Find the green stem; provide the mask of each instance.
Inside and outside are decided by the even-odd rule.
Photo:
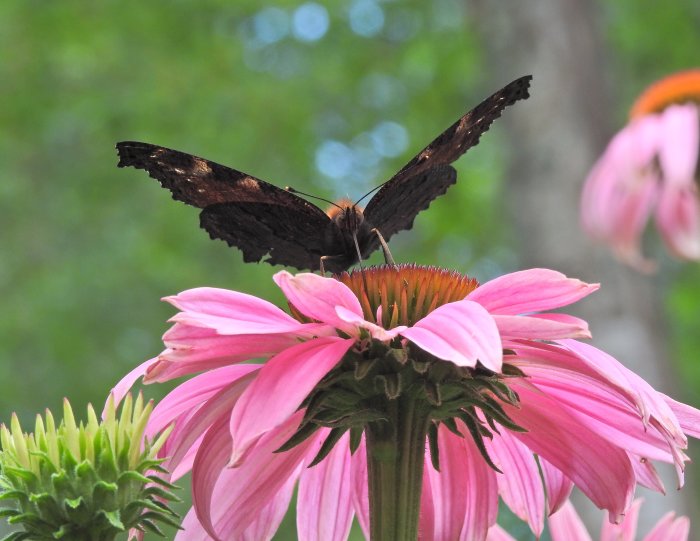
[[[428,412],[418,401],[400,398],[396,400],[389,400],[387,409],[388,421],[371,423],[366,428],[366,433],[370,519],[370,541],[413,541],[417,540],[420,502],[427,430],[429,421]]]

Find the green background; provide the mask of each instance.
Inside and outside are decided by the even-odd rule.
[[[281,186],[288,185],[327,198],[359,195],[386,179],[444,128],[505,82],[492,80],[466,3],[450,0],[405,2],[358,0],[328,4],[329,26],[321,38],[310,42],[293,23],[301,1],[99,2],[6,0],[0,3],[0,353],[0,421],[7,421],[14,410],[27,426],[44,407],[58,413],[62,397],[69,397],[78,412],[89,402],[101,406],[110,387],[130,368],[161,351],[161,336],[173,311],[158,298],[198,285],[234,288],[282,303],[271,277],[278,269],[265,264],[243,264],[240,252],[213,241],[199,228],[197,211],[176,202],[142,171],[116,169],[115,143],[121,140],[141,140],[197,154],[247,172]],[[502,199],[501,182],[507,151],[503,127],[496,125],[458,166],[460,182],[417,219],[414,230],[391,239],[396,260],[448,266],[484,279],[519,267]],[[673,70],[692,66],[700,49],[700,15],[695,0],[666,3],[626,0],[601,5],[607,51],[615,59],[619,126],[625,121],[625,109],[644,84]],[[685,386],[679,398],[696,404],[694,389],[700,388],[698,303],[700,299],[700,271],[696,264],[673,265],[659,283],[667,292],[666,311],[674,355]],[[333,178],[317,168],[318,153],[331,141],[337,142],[348,173]],[[370,145],[378,125],[389,120],[401,136],[383,157]],[[292,519],[275,539],[294,539]],[[163,386],[146,390],[156,398],[167,390]]]

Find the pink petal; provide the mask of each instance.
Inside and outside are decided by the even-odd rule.
[[[349,436],[347,432],[323,461],[316,465],[303,471],[299,483],[297,510],[297,528],[299,541],[345,541],[348,536],[354,515],[352,505],[353,481],[351,473],[351,458],[349,450]]]
[[[355,295],[346,285],[332,278],[327,278],[311,273],[302,273],[295,276],[285,271],[281,271],[274,275],[274,280],[281,289],[288,300],[294,307],[307,317],[327,324],[350,333],[355,331],[354,327],[344,322],[336,313],[336,307],[342,307],[357,315],[362,317],[362,311],[359,301]]]
[[[237,539],[258,520],[259,513],[283,493],[290,482],[292,486],[300,474],[305,458],[315,455],[319,448],[321,431],[288,451],[280,453],[274,453],[296,430],[304,414],[300,411],[291,416],[284,424],[262,436],[243,464],[236,468],[223,468],[230,454],[231,439],[225,423],[210,431],[202,444],[193,468],[192,485],[193,499],[199,520],[211,535],[217,534],[223,539]]]
[[[197,518],[203,529],[217,541],[219,541],[217,530],[214,526],[212,512],[212,502],[216,485],[224,470],[231,446],[230,434],[226,430],[226,418],[222,417],[219,421],[210,427],[199,448],[193,467],[192,496]]]
[[[664,183],[682,188],[687,188],[694,184],[694,180],[700,149],[700,115],[696,104],[689,103],[681,105],[671,105],[665,109],[661,115],[660,125],[661,133],[658,154],[659,163],[664,176]]]
[[[199,327],[181,323],[176,323],[163,335],[163,340],[166,346],[176,352],[182,352],[190,355],[194,352],[204,352],[215,347],[223,350],[223,345],[231,344],[231,350],[227,353],[231,355],[240,354],[235,348],[245,348],[249,353],[262,355],[268,353],[275,353],[297,342],[299,338],[309,338],[320,335],[329,335],[328,326],[317,324],[303,324],[299,323],[293,332],[271,333],[262,341],[259,334],[220,334],[215,328]],[[257,339],[258,345],[254,347]]]
[[[454,363],[459,366],[475,367],[477,360],[486,368],[499,373],[502,365],[502,345],[496,324],[490,314],[480,305],[467,299],[440,306],[410,328],[404,330],[401,334],[416,344],[420,348],[437,357]]]
[[[489,529],[486,541],[518,541],[504,530],[497,524],[495,524]]]
[[[683,463],[688,460],[682,450],[686,447],[685,438],[679,428],[674,428],[674,416],[661,401],[661,396],[652,389],[640,378],[594,348],[587,346],[588,359],[556,346],[540,344],[536,347],[516,344],[514,347],[525,362],[518,360],[512,361],[528,374],[530,382],[568,408],[570,415],[611,442],[637,455],[675,463],[681,485],[683,480]],[[580,349],[583,345],[571,340],[563,340],[568,346]],[[608,373],[604,372],[603,366],[610,367]]]
[[[639,512],[642,503],[642,499],[636,499],[626,512],[623,520],[619,524],[615,524],[608,521],[603,521],[600,537],[600,541],[635,541],[636,537],[637,527]]]
[[[363,435],[360,445],[352,457],[351,462],[351,469],[353,484],[353,491],[352,498],[354,510],[357,519],[365,538],[369,539],[370,535],[369,531],[370,527],[369,508],[368,481],[365,440]]]
[[[631,193],[637,191],[641,186],[639,180],[640,172],[648,169],[655,156],[659,140],[658,131],[659,115],[649,115],[629,124],[614,137],[599,160],[594,166],[586,179],[582,196],[582,221],[584,226],[592,236],[606,239],[613,235],[620,222],[619,203]]]
[[[203,440],[204,436],[203,434],[191,447],[180,461],[177,467],[171,468],[168,459],[167,446],[164,446],[159,454],[160,458],[166,457],[164,465],[168,470],[170,474],[169,479],[170,482],[174,483],[184,476],[191,472],[198,450]]]
[[[260,365],[248,364],[227,367],[206,373],[185,382],[170,393],[155,407],[145,431],[145,436],[151,439],[171,423],[176,425],[159,453],[159,457],[168,457],[164,465],[170,472],[170,480],[174,482],[190,471],[197,450],[203,440],[203,433],[216,419],[230,416],[230,409],[253,376],[250,372],[257,370]]]
[[[607,173],[614,178],[607,193],[601,193],[600,201],[606,199],[600,210],[601,215],[607,216],[609,231],[602,237],[611,244],[620,259],[643,272],[655,271],[655,263],[642,256],[640,246],[642,233],[658,197],[659,176],[653,164],[660,142],[660,115],[648,115],[629,123],[611,143],[606,167]]]
[[[509,431],[501,431],[501,435],[495,435],[493,440],[484,440],[490,457],[503,474],[496,474],[500,495],[506,505],[512,510],[514,514],[527,523],[536,537],[540,537],[544,527],[545,505],[545,495],[538,465],[531,451],[512,436]]]
[[[690,522],[687,517],[683,516],[675,518],[675,513],[669,512],[663,516],[650,533],[645,536],[643,541],[687,541],[689,536],[690,528]]]
[[[609,354],[590,345],[573,340],[562,340],[561,344],[569,350],[575,353],[577,357],[598,374],[624,391],[635,403],[646,420],[653,415],[669,429],[676,433],[680,443],[687,443],[686,439],[675,415],[664,399],[664,396],[659,393],[648,383],[638,375],[627,368]]]
[[[636,405],[645,421],[649,420],[654,423],[660,434],[669,442],[670,450],[674,455],[678,466],[682,465],[683,459],[680,455],[679,449],[687,447],[687,440],[674,413],[664,399],[664,396],[659,393],[647,382],[606,353],[590,345],[567,339],[560,341],[564,346],[573,352],[592,369],[627,393],[629,397]]]
[[[636,170],[647,167],[657,154],[661,139],[660,129],[661,125],[661,115],[651,114],[634,120],[624,127],[615,137],[611,143],[614,159],[621,167],[627,164],[631,169]]]
[[[559,405],[566,407],[570,415],[609,441],[631,452],[656,460],[673,461],[666,440],[655,430],[649,430],[635,404],[623,393],[618,388],[590,375],[573,370],[571,366],[565,367],[530,360],[526,362],[516,361],[512,363],[525,371],[531,384],[550,397],[556,400]]]
[[[341,306],[337,306],[336,311],[339,318],[343,321],[350,324],[354,327],[359,329],[360,328],[367,330],[374,339],[382,341],[389,341],[397,336],[408,327],[404,326],[398,326],[388,330],[386,330],[379,325],[367,321],[361,316]]]
[[[600,508],[608,510],[613,518],[620,516],[631,501],[635,480],[630,461],[625,451],[604,439],[574,418],[553,399],[533,388],[521,380],[512,380],[510,386],[520,396],[521,408],[505,407],[507,413],[515,423],[526,429],[526,433],[512,433],[516,438],[543,457],[570,479]]]
[[[613,230],[615,206],[609,203],[614,200],[620,179],[620,174],[606,152],[592,168],[585,181],[581,199],[581,223],[584,229],[590,236],[600,239],[607,239]]]
[[[336,337],[321,337],[292,347],[271,358],[263,367],[255,381],[248,387],[232,411],[230,427],[234,442],[231,455],[231,464],[235,465],[257,438],[267,431],[283,422],[298,409],[305,398],[316,385],[342,358],[354,343],[353,339],[343,339]]]
[[[440,506],[440,501],[435,502],[436,496],[433,495],[433,488],[431,484],[431,457],[429,448],[426,446],[424,457],[424,466],[422,480],[418,534],[418,541],[435,541],[440,538],[440,533],[435,523],[440,519],[435,515],[441,513],[442,509],[436,509],[436,504]]]
[[[567,501],[556,513],[549,517],[548,523],[550,528],[550,533],[553,541],[591,541],[591,538],[581,520],[570,501]]]
[[[574,484],[558,469],[551,465],[548,461],[539,456],[539,462],[542,472],[542,477],[546,492],[547,514],[550,515],[556,512],[568,500]]]
[[[271,500],[268,504],[256,513],[255,519],[236,539],[242,541],[266,541],[271,540],[277,531],[287,511],[294,492],[296,481],[296,476],[292,475],[282,487],[276,491]]]
[[[197,409],[196,414],[185,422],[181,423],[182,429],[178,431],[178,437],[169,442],[170,459],[167,466],[171,469],[177,467],[200,436],[212,425],[222,418],[229,419],[232,408],[257,375],[257,371],[247,374],[224,386]]]
[[[652,462],[645,457],[644,458],[633,455],[631,455],[631,463],[633,467],[638,484],[644,487],[662,494],[666,494],[664,484]]]
[[[681,187],[673,185],[665,186],[661,193],[657,207],[656,218],[659,230],[671,252],[682,259],[695,260],[700,259],[700,204],[697,185],[693,184],[687,187]]]
[[[687,404],[676,401],[670,397],[659,393],[662,398],[669,406],[676,417],[684,433],[695,438],[700,438],[700,410]]]
[[[424,490],[429,488],[432,496],[433,514],[433,537],[421,537],[432,541],[477,540],[485,539],[489,528],[495,523],[498,504],[498,490],[494,471],[486,464],[471,437],[458,437],[441,425],[438,430],[438,441],[440,456],[440,471],[433,470],[431,461],[427,460],[425,465],[428,484]],[[468,430],[462,424],[461,429],[467,435]],[[422,523],[420,528],[425,529]]]
[[[609,239],[614,233],[618,215],[620,198],[626,196],[628,189],[624,176],[632,172],[622,172],[615,161],[611,159],[610,153],[606,152],[594,166],[585,181],[581,202],[581,220],[583,228],[593,237],[604,240]]]
[[[148,360],[134,368],[126,375],[110,390],[110,394],[113,398],[115,407],[119,405],[128,392],[133,386],[135,382],[145,374],[149,368],[157,362],[157,358],[153,358]],[[104,408],[102,414],[103,418],[105,414]],[[107,401],[104,407],[106,408]]]
[[[584,320],[564,314],[536,314],[532,316],[506,315],[493,315],[494,319],[502,336],[514,339],[520,338],[534,340],[556,340],[566,338],[591,338],[588,325]]]
[[[254,370],[258,369],[260,365],[250,364],[240,364],[209,371],[184,382],[172,391],[156,405],[150,417],[145,433],[150,438],[164,429],[177,418],[204,403],[223,388]]]
[[[171,319],[192,325],[212,328],[217,330],[219,334],[268,334],[284,332],[295,332],[302,324],[290,316],[273,304],[251,295],[229,290],[213,288],[198,288],[185,291],[175,296],[163,298],[182,311]]]
[[[256,358],[267,357],[298,343],[301,333],[267,335],[264,340],[258,335],[221,336],[213,329],[197,327],[177,323],[163,336],[167,348],[158,358],[158,362],[148,369],[145,382],[164,381],[192,373],[216,368]],[[318,329],[314,329],[314,335],[327,334]],[[310,330],[306,325],[303,332]]]
[[[549,269],[530,269],[509,274],[499,277],[480,286],[468,295],[467,299],[478,302],[492,314],[507,315],[514,315],[558,308],[572,303],[588,295],[599,288],[599,284],[588,284],[576,279],[571,279],[560,273]]]
[[[173,541],[210,541],[213,539],[202,526],[197,518],[194,507],[191,507],[180,525],[183,529],[178,531]]]
[[[229,358],[208,359],[200,361],[171,362],[161,357],[159,357],[156,363],[149,368],[143,382],[147,384],[158,382],[161,383],[177,378],[206,370],[212,370],[227,366],[234,362],[240,362],[247,359],[241,359],[233,361]],[[168,349],[163,353],[167,354]]]
[[[610,203],[611,209],[608,219],[611,225],[608,235],[603,239],[610,243],[619,259],[640,271],[646,273],[656,271],[656,264],[642,255],[641,248],[642,235],[659,194],[659,175],[655,169],[647,168],[635,173],[632,182],[620,189],[616,196]]]
[[[615,137],[602,157],[594,167],[586,180],[581,201],[581,219],[584,228],[591,236],[612,244],[619,258],[645,272],[653,270],[653,263],[643,258],[640,248],[641,235],[656,200],[658,175],[650,165],[656,151],[657,139],[656,120],[654,116],[632,124]]]
[[[662,136],[658,156],[663,178],[663,186],[657,210],[657,222],[661,233],[672,252],[682,258],[691,259],[700,259],[700,202],[698,198],[698,186],[695,179],[700,145],[700,114],[696,105],[691,104],[669,106],[661,115]]]

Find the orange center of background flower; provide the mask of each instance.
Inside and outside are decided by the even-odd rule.
[[[669,105],[676,103],[681,103],[690,101],[700,103],[700,69],[692,69],[671,75],[654,83],[643,92],[635,102],[630,111],[630,119],[634,119],[648,114],[660,112]]]

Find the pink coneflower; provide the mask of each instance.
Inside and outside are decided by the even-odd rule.
[[[636,483],[663,491],[651,460],[675,464],[681,485],[687,441],[684,431],[697,436],[700,412],[667,398],[605,353],[573,339],[590,336],[586,322],[565,314],[548,312],[583,298],[598,288],[548,269],[534,269],[505,275],[481,285],[465,276],[432,268],[385,266],[330,278],[309,274],[276,273],[275,280],[289,302],[291,315],[264,300],[236,292],[210,288],[193,289],[165,299],[180,310],[164,338],[167,349],[126,376],[114,390],[118,397],[141,376],[150,383],[202,371],[172,391],[155,409],[146,433],[154,433],[173,422],[175,427],[162,453],[174,480],[192,469],[194,503],[178,539],[267,540],[275,533],[298,481],[297,523],[299,539],[341,540],[346,538],[354,515],[371,539],[423,540],[483,540],[496,519],[498,496],[539,535],[546,515],[560,507],[574,484],[617,521],[629,506]],[[249,359],[266,359],[265,364],[240,364]]]
[[[548,519],[549,529],[552,541],[592,541],[591,537],[570,501],[566,501],[561,508]],[[639,513],[643,500],[636,499],[619,524],[614,524],[604,519],[599,537],[600,541],[634,541],[637,537],[637,524]],[[674,512],[669,512],[661,518],[650,532],[641,541],[687,541],[690,529],[690,520],[684,516],[676,517]],[[517,541],[512,536],[496,525],[488,533],[487,541]]]
[[[642,256],[640,247],[642,234],[649,218],[653,212],[660,233],[669,251],[681,259],[700,260],[700,200],[698,195],[700,134],[700,70],[695,69],[675,74],[656,83],[641,95],[631,110],[630,121],[612,140],[589,174],[584,187],[581,206],[583,227],[593,236],[609,244],[621,260],[643,271],[653,270],[654,264]]]

